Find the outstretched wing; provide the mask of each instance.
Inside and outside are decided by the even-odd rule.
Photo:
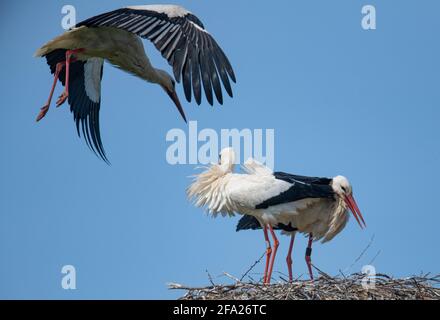
[[[101,82],[103,71],[103,59],[97,58],[91,58],[86,61],[75,61],[70,64],[69,77],[69,93],[68,102],[76,124],[77,131],[79,136],[83,135],[88,146],[101,158],[106,162],[109,163],[104,150],[100,134],[99,116],[101,97]],[[45,56],[52,73],[55,74],[56,64],[65,60],[66,49],[58,49],[51,52]],[[59,81],[65,86],[65,67],[59,74]]]
[[[146,5],[129,7],[116,10],[93,17],[81,22],[76,26],[99,27],[112,27],[122,29],[147,39],[151,41],[173,68],[174,77],[178,83],[182,79],[186,99],[191,102],[191,88],[197,104],[201,103],[201,86],[202,84],[208,102],[213,105],[213,90],[219,103],[223,103],[222,89],[220,79],[227,93],[232,97],[232,91],[229,79],[236,83],[235,74],[227,57],[211,35],[205,29],[201,21],[194,15],[182,7],[173,5]]]

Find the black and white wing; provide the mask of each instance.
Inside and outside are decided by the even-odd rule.
[[[291,175],[281,172],[275,172],[274,176],[276,180],[281,180],[290,184],[290,187],[277,195],[267,199],[257,205],[255,209],[265,209],[272,206],[288,203],[310,198],[334,198],[334,192],[329,183],[332,180],[328,179],[328,183],[323,183],[325,178],[315,178]],[[309,182],[313,180],[318,183]],[[304,181],[300,181],[302,177]],[[292,177],[298,178],[296,180]]]
[[[233,97],[230,81],[236,82],[235,74],[228,59],[213,37],[206,31],[201,21],[194,15],[182,7],[174,5],[145,5],[143,6],[136,6],[119,9],[93,17],[81,22],[76,26],[99,27],[112,27],[122,29],[147,39],[151,41],[173,68],[174,77],[178,83],[182,79],[186,99],[190,102],[192,96],[191,91],[192,89],[197,104],[201,104],[201,88],[202,84],[208,102],[213,105],[213,90],[219,103],[223,103],[222,89],[221,82],[229,96]]]
[[[313,184],[295,180],[286,181],[285,177],[275,173],[268,175],[265,169],[262,173],[258,167],[254,174],[240,175],[232,175],[229,179],[226,191],[228,199],[234,203],[237,207],[251,210],[266,209],[270,208],[276,211],[283,210],[294,211],[298,205],[304,205],[304,202],[298,202],[303,199],[330,198],[334,198],[334,192],[332,188],[329,184]],[[286,205],[283,207],[272,208],[281,205]]]
[[[100,134],[99,116],[101,97],[101,82],[103,71],[103,59],[99,58],[91,58],[85,61],[75,61],[70,64],[69,83],[69,93],[68,102],[76,124],[77,131],[79,136],[83,135],[88,146],[101,158],[106,162],[109,163],[104,150]],[[45,55],[47,62],[50,67],[52,73],[54,75],[57,63],[65,61],[66,49],[57,49]],[[65,68],[63,68],[58,78],[64,87],[65,84]]]
[[[278,194],[272,195],[256,205],[254,209],[266,209],[273,206],[291,203],[305,199],[328,198],[334,198],[334,191],[330,185],[331,179],[325,178],[301,176],[282,172],[274,172],[273,175],[276,181],[282,181],[289,184],[288,188],[283,187]],[[260,223],[254,216],[244,215],[239,221],[236,228],[236,231],[245,230],[252,230],[261,229]],[[288,224],[279,223],[273,228],[288,232],[292,232],[298,229],[290,223]],[[264,174],[268,173],[264,166],[258,163],[249,162],[251,163],[246,163],[246,168],[248,172],[257,169],[261,170],[265,169]],[[256,174],[260,173],[257,170]]]

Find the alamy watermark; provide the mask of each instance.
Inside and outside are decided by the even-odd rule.
[[[376,28],[376,8],[372,5],[364,5],[361,10],[361,13],[364,15],[361,21],[361,25],[364,30],[375,30]]]
[[[172,165],[181,164],[202,164],[204,165],[218,162],[218,155],[222,148],[229,147],[235,148],[236,156],[236,164],[241,163],[251,157],[273,169],[274,165],[274,144],[275,134],[274,129],[251,129],[247,128],[239,129],[235,128],[231,129],[221,129],[219,132],[210,128],[205,128],[199,131],[198,125],[197,121],[190,121],[187,132],[178,128],[170,129],[166,135],[166,141],[171,143],[168,147],[166,153],[166,159],[168,163]]]
[[[72,5],[64,5],[61,10],[61,13],[64,15],[61,21],[61,26],[64,30],[68,30],[72,28],[76,25],[76,10],[74,6]]]
[[[61,272],[64,276],[62,278],[61,283],[61,287],[66,290],[75,290],[76,288],[76,270],[74,266],[72,265],[64,265],[61,270]]]
[[[372,265],[366,265],[362,267],[361,272],[364,276],[361,281],[361,283],[362,287],[366,290],[373,289],[375,289],[376,275],[376,270],[374,266]]]

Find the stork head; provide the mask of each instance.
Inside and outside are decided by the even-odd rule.
[[[158,76],[158,82],[164,90],[172,100],[176,106],[178,110],[185,122],[187,122],[187,120],[182,106],[176,92],[176,88],[175,87],[176,83],[172,76],[170,75],[165,71],[160,69],[156,69],[156,72]]]
[[[335,176],[332,181],[332,187],[336,195],[342,199],[347,207],[349,208],[361,228],[366,227],[366,224],[362,215],[353,196],[352,187],[347,178],[340,176]]]
[[[234,148],[228,147],[223,149],[222,149],[219,155],[219,165],[225,173],[226,172],[232,172],[235,162],[235,153],[233,149]]]

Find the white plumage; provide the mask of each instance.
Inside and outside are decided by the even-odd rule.
[[[84,68],[84,72],[85,90],[87,95],[93,102],[97,103],[100,101],[101,93],[101,70],[103,66],[104,60],[100,58],[91,58],[86,61]]]
[[[127,8],[136,10],[145,11],[154,11],[158,13],[162,13],[167,15],[170,18],[179,17],[183,17],[187,14],[192,13],[180,6],[176,5],[138,5],[136,6],[128,6]]]

